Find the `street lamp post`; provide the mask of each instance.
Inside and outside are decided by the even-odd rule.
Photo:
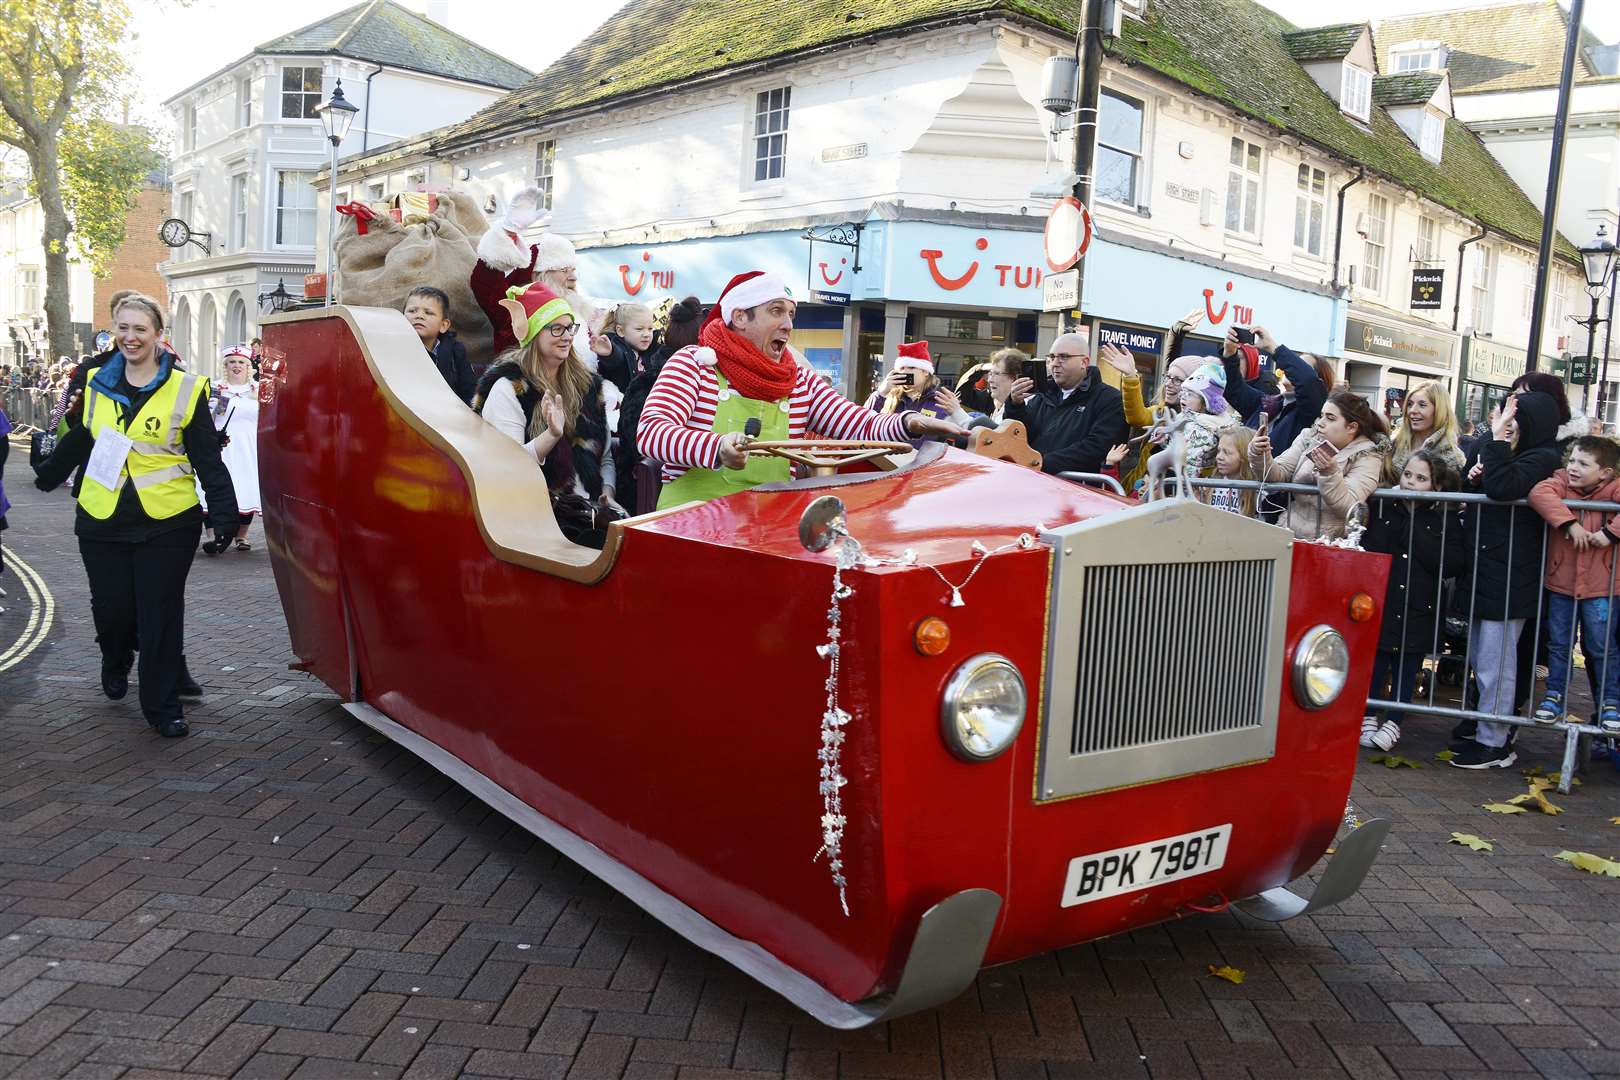
[[[329,226],[326,250],[327,277],[324,306],[332,306],[335,292],[336,272],[334,257],[335,230],[337,226],[336,179],[339,147],[359,109],[347,101],[341,88],[341,80],[337,79],[335,84],[332,97],[316,109],[330,145],[330,168],[328,185],[329,203]]]
[[[1616,253],[1615,245],[1606,238],[1606,226],[1600,222],[1596,237],[1591,246],[1579,249],[1587,289],[1591,304],[1588,319],[1575,321],[1588,330],[1588,344],[1586,368],[1588,381],[1583,392],[1583,409],[1588,399],[1590,383],[1595,362],[1595,337],[1597,326],[1608,320],[1599,317],[1599,306],[1613,269]],[[1607,378],[1608,355],[1606,350],[1599,379],[1598,410],[1597,422],[1602,423],[1606,416],[1608,383]],[[1536,350],[1537,342],[1531,341],[1532,352]]]

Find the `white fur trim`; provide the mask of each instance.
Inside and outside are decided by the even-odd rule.
[[[575,246],[565,238],[555,233],[548,232],[541,237],[538,243],[538,258],[535,268],[536,273],[540,273],[577,265]]]
[[[506,230],[498,225],[487,230],[479,240],[477,252],[480,261],[504,275],[528,266],[531,253],[529,246],[511,237]]]
[[[714,349],[707,347],[700,346],[693,349],[692,358],[699,366],[713,368],[717,366],[718,358]]]
[[[722,296],[720,300],[722,322],[729,326],[735,311],[750,309],[777,299],[792,299],[791,292],[780,277],[769,272],[765,272],[739,284]]]
[[[893,366],[895,370],[911,369],[925,372],[929,374],[935,374],[935,366],[930,362],[920,358],[903,356],[897,358]]]

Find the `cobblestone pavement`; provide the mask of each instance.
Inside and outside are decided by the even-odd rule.
[[[189,586],[188,657],[207,694],[182,742],[153,737],[130,698],[115,704],[101,698],[69,500],[32,491],[16,452],[6,478],[15,506],[4,542],[44,577],[58,604],[46,642],[0,678],[6,756],[0,760],[0,1076],[599,1077],[1476,1077],[1512,1073],[1565,1077],[1620,1074],[1620,880],[1592,876],[1550,857],[1565,849],[1620,856],[1620,773],[1594,764],[1559,816],[1494,816],[1479,807],[1524,789],[1518,770],[1474,776],[1435,763],[1445,731],[1419,723],[1397,751],[1425,765],[1416,771],[1364,764],[1352,799],[1360,815],[1392,815],[1397,827],[1362,894],[1334,911],[1274,928],[1231,914],[1202,916],[983,972],[975,990],[945,1008],[856,1033],[830,1032],[736,972],[689,947],[599,882],[347,716],[326,688],[290,672],[287,637],[264,550],[198,561]],[[0,658],[23,633],[30,605],[8,572]],[[1555,740],[1529,731],[1526,761],[1557,768]],[[1445,843],[1454,829],[1497,841],[1489,854]],[[1241,986],[1208,976],[1212,963],[1246,971]]]

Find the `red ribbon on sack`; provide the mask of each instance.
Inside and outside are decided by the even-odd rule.
[[[336,213],[356,218],[357,234],[363,236],[368,234],[368,222],[376,217],[375,213],[368,205],[358,202],[353,202],[336,207]]]

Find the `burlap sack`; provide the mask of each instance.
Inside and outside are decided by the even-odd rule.
[[[476,244],[487,228],[482,211],[470,196],[459,192],[440,193],[437,208],[423,223],[403,227],[383,213],[367,222],[367,233],[359,236],[355,217],[340,216],[336,242],[339,301],[346,304],[402,309],[409,291],[426,284],[443,290],[450,298],[449,318],[472,363],[482,363],[492,359],[492,328],[470,290],[469,281],[477,259]]]

